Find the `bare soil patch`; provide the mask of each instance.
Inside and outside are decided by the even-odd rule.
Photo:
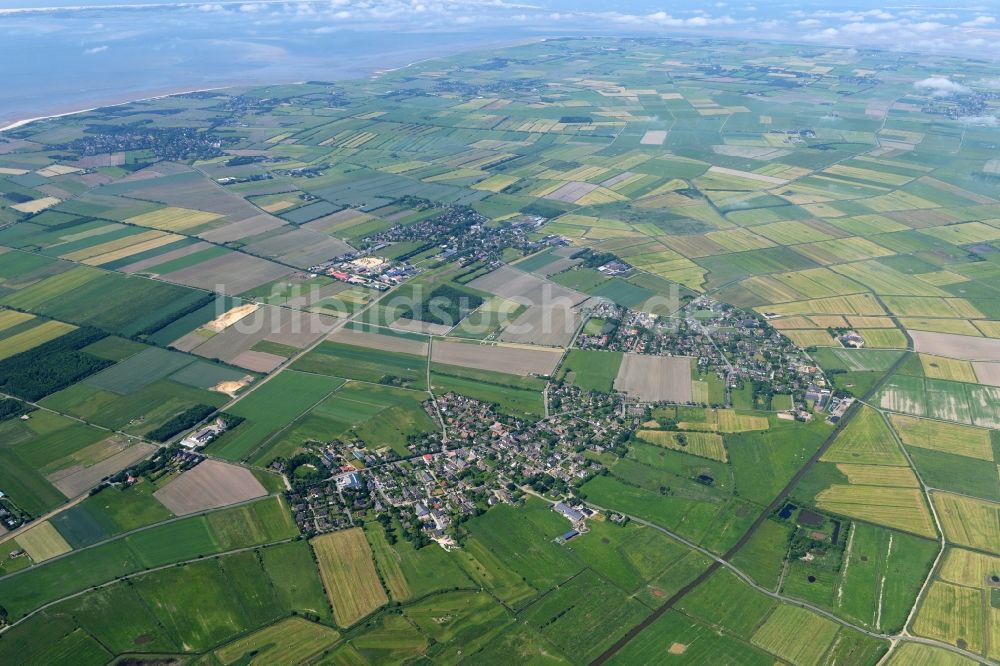
[[[1000,361],[1000,339],[974,337],[945,333],[938,333],[912,330],[910,334],[913,340],[915,351],[970,361]]]
[[[192,469],[187,471],[155,492],[154,496],[165,506],[176,515],[181,516],[246,501],[265,496],[267,492],[249,469],[215,460],[205,460]]]
[[[553,372],[561,356],[562,350],[500,345],[485,345],[451,341],[435,340],[432,351],[432,361],[439,363],[526,376],[530,374],[547,375]]]
[[[614,383],[614,388],[640,400],[654,402],[665,401],[683,403],[692,402],[691,371],[691,359],[686,357],[650,356],[626,352]]]

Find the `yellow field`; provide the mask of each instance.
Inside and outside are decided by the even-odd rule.
[[[92,257],[130,247],[135,244],[141,244],[154,239],[162,237],[164,233],[158,230],[154,230],[131,235],[126,237],[110,241],[60,255],[64,259],[76,262],[80,262]]]
[[[73,325],[51,319],[22,332],[0,341],[0,359],[6,358],[35,347],[61,336],[75,329]]]
[[[11,208],[24,213],[36,213],[58,204],[61,200],[55,197],[49,196],[22,203],[12,205]]]
[[[728,456],[721,435],[705,432],[688,432],[684,433],[653,430],[639,430],[636,434],[642,440],[659,446],[723,462],[728,462]]]
[[[902,317],[912,317],[951,318],[963,319],[968,318],[984,318],[983,314],[969,301],[963,298],[940,298],[932,296],[884,296],[883,300],[887,307],[894,313]]]
[[[88,258],[80,263],[92,266],[99,266],[164,246],[185,238],[184,236],[176,234],[161,234],[160,236],[126,247]]]
[[[360,527],[323,535],[310,541],[319,564],[320,573],[338,625],[348,627],[388,602],[388,598],[375,569],[369,545]]]
[[[962,641],[962,647],[974,652],[981,652],[983,645],[983,600],[981,591],[937,581],[930,586],[927,594],[920,607],[912,628],[916,634],[940,640],[956,646]]]
[[[847,316],[849,326],[857,328],[891,328],[894,326],[893,321],[889,317],[867,316]]]
[[[985,588],[988,584],[988,579],[994,575],[1000,575],[1000,558],[973,551],[957,548],[949,548],[943,560],[938,574],[941,579],[949,582],[970,587]]]
[[[14,310],[0,310],[0,332],[8,329],[20,324],[31,320],[35,318],[34,315],[24,313]]]
[[[920,489],[873,486],[860,486],[837,484],[816,494],[816,503],[819,508],[846,516],[928,537],[936,537],[936,532],[929,511],[924,503]]]
[[[760,312],[772,312],[785,315],[802,314],[832,314],[878,316],[887,314],[871,294],[852,294],[852,295],[817,299],[810,299],[780,304],[755,307],[754,309]]]
[[[783,330],[781,333],[791,340],[797,347],[804,348],[814,346],[841,347],[842,345],[824,329],[809,329],[805,330]]]
[[[839,628],[836,623],[799,607],[787,605],[779,605],[752,637],[751,643],[797,666],[816,666],[835,637]]]
[[[864,339],[866,347],[873,348],[905,349],[907,345],[906,337],[901,331],[895,328],[875,329],[866,329],[860,328],[856,330]]]
[[[471,186],[473,189],[482,190],[497,193],[518,181],[518,177],[500,174],[497,174],[483,180]]]
[[[950,380],[971,383],[976,383],[977,379],[971,362],[920,353],[919,357],[925,374],[928,378]]]
[[[906,466],[907,462],[892,433],[877,411],[864,405],[860,412],[837,437],[831,447],[824,454],[820,460],[828,462],[857,463],[897,466]]]
[[[887,662],[887,666],[977,666],[978,662],[943,648],[918,643],[902,642],[890,656]]]
[[[947,538],[954,543],[967,546],[995,554],[1000,554],[1000,504],[942,492],[933,492],[932,498]]]
[[[767,417],[738,414],[735,410],[729,409],[720,409],[715,411],[719,431],[725,433],[733,433],[751,431],[766,430],[770,427]]]
[[[994,460],[989,430],[980,428],[931,420],[897,414],[891,414],[890,420],[905,445],[936,450],[990,461]]]
[[[71,547],[48,520],[34,526],[17,536],[17,542],[27,553],[36,564],[71,551]]]
[[[837,463],[837,469],[848,477],[848,482],[852,485],[866,485],[916,488],[920,485],[914,473],[909,467],[890,467],[882,465],[873,465],[842,463]]]
[[[903,317],[899,321],[905,328],[913,330],[944,333],[950,333],[975,337],[982,337],[981,331],[971,322],[965,319],[943,318]]]
[[[301,664],[314,655],[336,643],[341,636],[336,630],[298,617],[289,618],[246,636],[215,651],[214,655],[225,666],[238,662],[246,664],[272,664],[278,666]],[[249,661],[242,661],[246,657],[250,657]]]
[[[131,224],[158,229],[171,232],[182,232],[218,219],[223,216],[214,213],[176,207],[167,207],[162,209],[130,218],[125,221]]]
[[[985,337],[1000,338],[1000,321],[976,321],[975,325]]]

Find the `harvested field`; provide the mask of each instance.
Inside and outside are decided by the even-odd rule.
[[[715,433],[699,432],[689,432],[685,433],[654,430],[639,430],[636,434],[638,438],[656,445],[690,454],[723,462],[728,462],[728,455],[721,435]]]
[[[913,629],[916,634],[933,638],[955,645],[960,645],[974,652],[980,652],[983,647],[983,606],[982,595],[979,590],[962,587],[939,581],[935,581],[930,587],[923,601],[913,624]]]
[[[151,444],[139,443],[123,449],[116,453],[90,466],[79,465],[58,471],[47,476],[47,480],[68,498],[72,498],[90,490],[106,477],[115,474],[154,452],[157,448]]]
[[[148,269],[171,261],[185,257],[212,247],[209,243],[199,242],[195,243],[151,257],[137,261],[120,269],[123,272],[130,274],[140,272],[144,272]]]
[[[428,349],[428,342],[416,340],[395,335],[360,331],[344,327],[339,329],[329,336],[330,341],[385,351],[405,353],[420,356],[426,356]]]
[[[713,166],[708,169],[709,173],[739,177],[744,179],[757,181],[763,183],[774,185],[783,185],[789,182],[788,180],[771,176],[724,167]]]
[[[198,235],[205,240],[215,243],[224,243],[238,240],[277,229],[286,225],[284,221],[270,215],[262,214],[204,232]]]
[[[921,491],[917,488],[886,487],[836,484],[818,493],[816,497],[816,503],[819,508],[846,516],[932,538],[937,534],[929,511],[924,503]]]
[[[905,445],[935,450],[990,461],[994,459],[989,430],[944,422],[896,414],[890,414],[890,420]]]
[[[511,345],[491,345],[473,344],[448,340],[435,340],[432,350],[432,362],[526,376],[531,374],[548,375],[552,373],[561,357],[563,351],[556,349],[544,349]]]
[[[983,587],[991,584],[991,576],[1000,573],[1000,558],[973,551],[957,548],[949,548],[939,571],[939,577],[944,580],[969,587]]]
[[[469,282],[469,287],[494,294],[525,305],[569,308],[587,300],[590,296],[564,287],[534,275],[504,265],[488,274]]]
[[[657,402],[661,401],[687,403],[692,401],[691,372],[691,359],[687,357],[650,356],[631,353],[626,353],[623,357],[622,363],[614,383],[614,388],[642,401]]]
[[[361,528],[354,528],[320,536],[310,541],[315,553],[323,583],[332,606],[337,624],[342,627],[348,627],[388,602],[388,598],[375,569],[371,549]]]
[[[500,338],[503,342],[534,344],[546,346],[562,347],[570,343],[576,331],[582,323],[582,317],[576,309],[558,306],[547,307],[539,305],[530,307],[502,330]]]
[[[262,257],[273,258],[294,266],[305,268],[344,254],[353,250],[351,246],[328,235],[315,231],[299,228],[246,246],[245,251]]]
[[[926,377],[934,379],[942,379],[972,383],[976,383],[976,375],[970,362],[941,356],[936,356],[920,353],[919,357]]]
[[[916,351],[970,361],[1000,361],[1000,339],[965,336],[946,333],[938,333],[922,331],[910,331]]]
[[[215,460],[205,460],[190,470],[186,471],[154,493],[154,497],[176,515],[180,516],[229,505],[265,496],[267,492],[249,469]]]
[[[560,186],[555,190],[546,195],[542,198],[565,202],[574,202],[596,189],[599,185],[583,182],[570,182]]]
[[[908,467],[893,467],[878,465],[843,463],[837,463],[837,469],[847,477],[849,485],[862,485],[904,487],[915,488],[919,486],[915,473]]]
[[[414,319],[400,318],[393,322],[390,327],[395,329],[428,335],[445,335],[450,331],[452,327],[444,324],[437,324]]]
[[[974,362],[972,363],[976,378],[978,383],[990,386],[996,386],[1000,387],[1000,362],[995,363],[985,362]]]
[[[252,370],[256,369],[244,363],[262,361],[274,361],[268,356],[261,357],[253,355],[242,356],[261,341],[265,340],[301,349],[332,331],[339,323],[337,319],[317,314],[269,306],[265,306],[237,322],[220,333],[206,339],[197,333],[191,333],[174,342],[173,346],[207,358],[218,358]],[[236,357],[242,357],[243,364],[236,363]]]
[[[949,493],[933,491],[932,498],[945,533],[949,541],[995,554],[1000,554],[1000,504]]]
[[[71,551],[72,548],[48,520],[31,527],[17,536],[17,544],[24,549],[36,564]]]
[[[257,372],[268,373],[276,369],[286,360],[284,357],[269,353],[250,350],[247,350],[232,358],[229,362],[236,366]]]
[[[640,145],[653,145],[658,146],[664,143],[668,135],[668,131],[664,130],[647,130],[639,141]]]
[[[287,275],[291,272],[289,268],[272,262],[236,252],[232,252],[223,256],[204,261],[194,266],[160,276],[162,280],[233,295],[245,292],[262,284],[272,282]]]

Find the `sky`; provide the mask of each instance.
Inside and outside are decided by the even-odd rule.
[[[0,122],[173,91],[232,84],[331,79],[365,75],[378,68],[401,66],[418,59],[546,36],[587,35],[703,35],[740,38],[762,38],[826,46],[873,47],[1000,58],[1000,0],[949,6],[942,0],[923,0],[892,5],[832,0],[733,2],[574,0],[324,0],[310,1],[260,0],[183,2],[178,0],[0,0],[0,59],[5,65],[5,93],[0,98]]]

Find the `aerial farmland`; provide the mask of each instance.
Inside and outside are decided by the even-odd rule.
[[[1000,111],[995,65],[940,56],[715,40],[550,39],[427,61],[359,80],[218,89],[147,100],[24,124],[0,134],[0,663],[483,663],[996,664],[1000,650],[1000,129],[981,120]]]

